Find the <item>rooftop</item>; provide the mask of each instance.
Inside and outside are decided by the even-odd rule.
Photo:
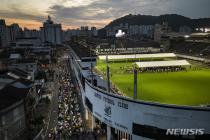
[[[79,44],[80,43],[74,43],[70,44],[71,47],[77,55],[77,56],[81,58],[81,59],[85,57],[96,57],[95,52],[92,50],[91,49]]]
[[[117,59],[115,60],[120,59],[128,59],[143,58],[164,58],[168,57],[166,58],[175,57],[177,56],[173,53],[157,53],[155,54],[139,54],[125,55],[100,55],[98,56],[100,60],[106,60],[106,56],[107,56],[109,60],[112,59],[114,60]]]
[[[26,98],[27,95],[29,91],[29,89],[23,89],[14,87],[14,86],[9,85],[0,90],[0,110],[1,110],[12,105],[13,104],[25,98]]]
[[[162,67],[177,66],[187,66],[191,64],[186,60],[171,60],[169,61],[157,61],[143,62],[136,62],[136,63],[139,68],[143,68],[156,67]]]
[[[8,75],[12,77],[14,76],[15,77],[20,77],[26,79],[31,75],[29,73],[23,70],[16,68],[14,69],[10,72],[8,72]]]
[[[20,59],[21,57],[21,55],[17,53],[11,53],[10,55],[10,59]]]

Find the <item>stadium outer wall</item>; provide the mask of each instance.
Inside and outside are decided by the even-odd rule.
[[[87,80],[81,80],[81,76],[85,73],[76,62],[76,61],[72,63],[73,57],[70,63],[72,71],[74,74],[81,93],[82,94],[83,104],[87,110],[84,112],[91,112],[94,118],[96,118],[102,122],[115,129],[128,134],[132,136],[132,140],[151,139],[171,139],[169,140],[178,139],[195,139],[210,140],[210,108],[201,107],[181,106],[172,105],[166,104],[161,104],[136,100],[114,94],[107,93],[105,90],[103,90],[92,84],[85,78]],[[200,129],[204,130],[204,135],[191,135],[193,136],[185,135],[166,135],[167,129]],[[97,80],[97,84],[101,86],[106,87],[106,82],[98,76],[96,74]]]
[[[209,139],[210,129],[210,109],[205,108],[193,107],[176,106],[172,105],[167,105],[152,103],[128,99],[128,98],[110,94],[98,88],[93,86],[86,80],[85,93],[85,100],[86,105],[89,109],[92,112],[93,116],[112,127],[132,135],[133,139],[139,139],[139,137],[144,137],[153,139],[160,138],[166,138],[170,139],[170,136],[166,136],[167,129],[179,128],[180,129],[204,129],[205,133],[205,136],[194,136],[195,138],[200,139]],[[179,139],[182,137],[175,137],[171,136],[171,139]],[[109,112],[106,111],[109,110]]]

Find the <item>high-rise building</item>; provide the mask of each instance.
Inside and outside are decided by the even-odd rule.
[[[80,27],[82,31],[88,31],[89,29],[89,27],[87,26],[82,26]]]
[[[161,24],[157,24],[155,25],[154,34],[154,41],[161,43],[163,38],[165,37],[163,36],[167,36],[167,33],[171,32],[171,28],[169,27],[167,22],[163,22],[163,24],[159,25]]]
[[[21,33],[21,29],[18,24],[14,23],[15,24],[11,24],[9,27],[10,41],[13,42],[17,40],[15,39],[22,37]]]
[[[61,24],[56,24],[52,21],[50,16],[48,16],[48,19],[45,23],[44,21],[43,27],[40,28],[41,32],[41,40],[44,42],[49,42],[53,44],[61,44],[63,40],[62,39],[62,31]]]
[[[10,43],[9,26],[8,28],[6,25],[5,20],[1,19],[0,20],[0,47],[8,47]]]
[[[184,33],[192,33],[192,28],[191,28],[187,26],[180,26],[179,31],[179,32]]]
[[[91,32],[92,36],[98,36],[98,32],[96,27],[91,27]]]
[[[24,37],[33,37],[40,38],[40,31],[33,29],[34,30],[30,30],[26,28],[24,28]]]
[[[135,36],[143,36],[151,38],[153,37],[154,27],[153,25],[131,25],[129,26],[128,35],[132,37]]]
[[[79,36],[83,36],[90,37],[91,35],[91,31],[90,31],[88,26],[82,26],[81,25],[80,29],[79,33],[80,32]]]

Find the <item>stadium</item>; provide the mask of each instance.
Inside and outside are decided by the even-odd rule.
[[[104,77],[106,78],[106,70],[107,64],[110,68],[110,78],[116,93],[120,93],[125,96],[133,98],[134,96],[134,81],[133,68],[137,69],[138,73],[137,81],[138,85],[137,90],[137,98],[140,100],[155,102],[166,104],[184,105],[195,106],[206,106],[210,105],[210,95],[208,92],[208,88],[210,84],[210,70],[208,65],[203,64],[193,61],[187,62],[189,61],[178,58],[175,54],[171,53],[161,53],[159,54],[136,54],[130,55],[107,55],[108,63],[106,61],[106,56],[98,56],[96,68],[96,71]]]
[[[143,53],[134,53],[134,49],[142,52],[142,48],[133,48],[132,53],[127,53],[128,48],[124,49],[122,54],[118,52],[123,50],[119,48],[114,49],[100,49],[101,54],[96,54],[91,50],[92,46],[80,45],[77,43],[69,45],[69,65],[73,74],[78,91],[81,95],[84,108],[85,119],[91,121],[92,130],[98,126],[106,129],[106,135],[107,139],[128,140],[148,140],[153,139],[176,140],[185,139],[183,140],[197,139],[208,140],[210,137],[210,95],[208,90],[210,83],[210,73],[209,62],[204,59],[166,52],[156,52],[158,48],[144,48]],[[187,132],[183,135],[167,135],[168,130],[180,129],[185,130],[196,130],[202,128],[202,134],[191,135]]]

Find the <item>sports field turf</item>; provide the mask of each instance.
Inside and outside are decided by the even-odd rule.
[[[193,65],[193,68],[187,71],[175,72],[153,73],[138,73],[138,99],[148,101],[163,103],[169,104],[184,105],[191,105],[195,106],[204,105],[210,105],[210,69],[201,67],[203,66]],[[133,97],[133,74],[128,72],[123,72],[122,67],[127,67],[132,68],[132,62],[116,62],[114,63],[109,63],[111,74],[111,80],[114,85],[124,94],[129,97]],[[98,61],[97,68],[101,73],[105,74],[106,64],[102,61]],[[194,68],[195,67],[198,69],[194,70]]]

